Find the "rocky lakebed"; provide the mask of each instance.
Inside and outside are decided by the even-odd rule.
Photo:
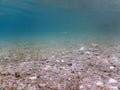
[[[75,48],[70,47],[67,49],[64,48],[60,49],[52,48],[44,50],[43,51],[39,48],[38,47],[33,49],[30,47],[29,48],[25,47],[8,49],[0,49],[1,50],[0,57],[0,90],[120,90],[120,44],[112,45],[102,45],[104,46],[94,43],[93,43],[89,45],[80,45],[79,47],[75,47]]]

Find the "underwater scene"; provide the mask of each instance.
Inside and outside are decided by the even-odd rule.
[[[119,90],[120,88],[120,0],[58,0],[2,0],[0,2],[0,90]]]

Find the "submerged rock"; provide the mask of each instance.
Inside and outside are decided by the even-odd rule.
[[[115,56],[111,56],[109,59],[110,63],[112,63],[114,65],[119,65],[120,63],[119,59],[117,59],[119,58]]]
[[[68,66],[72,66],[74,64],[70,63],[69,62]]]
[[[32,77],[29,77],[30,80],[34,80],[38,78],[35,76]]]
[[[112,78],[110,78],[108,82],[110,83],[108,84],[116,84],[118,81]]]
[[[110,70],[114,70],[115,66],[110,66]]]
[[[113,90],[119,90],[117,86],[112,86],[108,89]]]
[[[101,89],[104,88],[104,83],[100,81],[99,80],[96,84],[96,87]]]
[[[98,47],[98,44],[96,43],[92,43],[92,45],[90,46],[94,47]]]
[[[80,46],[80,51],[84,51],[85,49],[86,48],[82,46],[81,48]]]

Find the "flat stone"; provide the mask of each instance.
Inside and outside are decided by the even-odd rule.
[[[108,82],[110,83],[108,84],[116,84],[118,81],[114,79],[110,78]]]

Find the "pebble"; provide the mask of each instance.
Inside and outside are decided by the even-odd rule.
[[[99,88],[103,88],[104,87],[104,83],[100,81],[99,80],[96,84],[97,87]]]
[[[110,90],[118,90],[118,87],[116,86],[112,86],[114,87],[110,87]]]
[[[61,62],[64,62],[64,60],[61,60]]]
[[[118,84],[118,89],[120,90],[120,84]]]
[[[49,70],[51,67],[52,66],[46,65],[44,68],[44,70]]]
[[[86,51],[85,54],[89,55],[92,54],[88,51]]]
[[[0,73],[2,75],[6,75],[10,73],[6,70],[2,70]]]
[[[64,52],[60,53],[63,55],[66,53]]]
[[[35,76],[32,77],[29,77],[30,80],[34,80],[38,78]]]
[[[4,60],[9,60],[9,57],[6,56],[2,58],[6,59]]]
[[[110,83],[108,84],[116,84],[118,81],[114,79],[110,78],[108,82]]]
[[[110,70],[114,70],[115,67],[114,66],[110,66]]]
[[[85,47],[81,47],[80,50],[80,51],[84,51],[85,49]]]
[[[52,58],[55,58],[55,56],[52,56]]]
[[[98,47],[98,44],[94,43],[92,43],[92,47]]]
[[[68,66],[72,66],[72,63],[69,63]]]
[[[21,76],[20,73],[21,72],[15,72],[15,77],[18,78]]]
[[[68,80],[69,80],[73,79],[69,77]]]
[[[41,87],[45,87],[46,85],[47,84],[40,83],[39,86]]]
[[[117,65],[119,65],[120,64],[119,61],[118,57],[114,56],[112,56],[109,60],[112,64]]]
[[[108,65],[109,63],[108,59],[104,58],[101,60],[101,63]]]
[[[60,60],[56,60],[56,62],[60,62]]]
[[[85,87],[82,85],[80,85],[79,88],[82,89]]]

